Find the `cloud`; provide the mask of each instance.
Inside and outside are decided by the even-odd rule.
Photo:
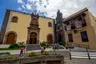
[[[61,5],[58,7],[61,11],[63,13],[63,17],[66,17],[86,7],[89,9],[90,12],[94,15],[96,15],[96,12],[93,12],[96,11],[95,5],[96,6],[96,0],[72,0],[71,2],[70,0],[63,0],[63,2],[61,2]],[[66,10],[66,11],[63,10]],[[62,6],[62,7],[61,6]],[[67,11],[67,12],[66,12]]]
[[[23,0],[18,0],[18,2],[21,6],[22,8],[26,10],[31,11],[34,9],[38,11],[38,12],[42,12],[46,13],[45,16],[55,18],[57,14],[56,14],[58,9],[60,9],[60,10],[63,14],[63,16],[64,18],[82,9],[86,7],[90,10],[88,11],[91,11],[92,14],[96,16],[96,6],[95,8],[96,4],[96,0],[27,0],[26,2]]]
[[[32,10],[32,8],[30,4],[26,4],[26,8],[29,10]]]
[[[16,8],[20,11],[22,11],[22,8],[20,7]]]
[[[26,9],[24,5],[20,6],[25,9]]]
[[[21,4],[24,3],[23,0],[17,0],[17,2]]]

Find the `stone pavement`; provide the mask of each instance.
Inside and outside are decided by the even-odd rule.
[[[70,60],[69,58],[65,58],[64,60],[64,64],[96,64],[96,59],[90,59],[92,60],[86,59],[72,59]]]
[[[96,64],[96,58],[94,59],[90,59],[90,60],[87,58],[72,58],[70,61],[70,58],[65,56],[64,60],[65,58],[64,63],[65,64]],[[83,57],[85,52],[87,53],[85,48],[74,47],[76,48],[72,49],[71,48],[71,52],[74,52],[74,54],[78,54],[77,53],[78,51],[79,54],[80,55],[82,52],[83,54],[82,53]],[[92,50],[87,50],[90,51],[89,53],[91,53]],[[95,49],[94,51],[96,51]],[[81,52],[80,54],[79,52]],[[78,57],[79,57],[80,56],[78,56]],[[75,53],[75,52],[76,52],[76,53]]]

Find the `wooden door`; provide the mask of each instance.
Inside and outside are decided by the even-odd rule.
[[[7,37],[6,45],[7,44],[11,44],[15,43],[15,41],[16,37],[14,33],[9,33]]]
[[[53,42],[53,36],[51,34],[47,36],[47,42],[50,44],[54,43]]]
[[[30,34],[30,44],[36,44],[37,42],[37,33],[33,32]]]

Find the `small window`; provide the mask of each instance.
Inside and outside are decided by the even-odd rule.
[[[72,34],[68,34],[68,36],[69,42],[73,42],[73,38]]]
[[[11,20],[11,22],[17,23],[18,19],[18,17],[17,16],[13,16]]]
[[[82,43],[83,42],[88,42],[89,41],[88,38],[87,33],[88,32],[85,31],[81,32]]]
[[[48,22],[48,27],[52,27],[52,26],[51,22]]]

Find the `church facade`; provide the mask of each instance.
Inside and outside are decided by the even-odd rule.
[[[0,35],[1,35],[0,40],[1,40],[1,44],[11,44],[21,42],[23,42],[27,44],[39,44],[40,42],[45,41],[49,43],[49,44],[53,44],[54,40],[54,24],[53,19],[45,17],[42,17],[37,14],[30,14],[16,11],[12,10],[8,10],[7,8],[6,12],[2,26],[1,30],[1,34]]]

